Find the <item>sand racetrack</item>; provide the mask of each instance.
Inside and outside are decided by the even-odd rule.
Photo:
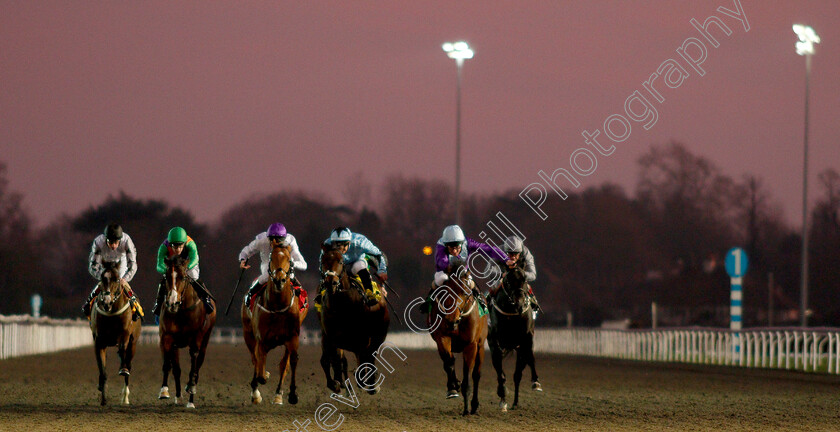
[[[267,401],[260,405],[250,404],[248,383],[252,373],[249,356],[244,345],[210,345],[198,388],[195,411],[157,399],[161,379],[159,350],[156,345],[140,345],[132,376],[131,407],[117,406],[122,380],[117,374],[116,352],[109,349],[108,406],[99,407],[96,366],[91,348],[0,361],[0,430],[29,431],[88,431],[217,430],[244,431],[323,430],[313,422],[298,429],[293,422],[312,420],[317,407],[326,402],[332,403],[343,417],[337,431],[540,431],[544,430],[603,431],[730,431],[840,431],[840,381],[839,377],[789,372],[686,365],[644,363],[550,355],[538,355],[537,364],[544,393],[531,392],[529,375],[526,371],[519,409],[501,413],[497,406],[495,374],[487,354],[482,376],[479,415],[461,417],[462,399],[445,400],[445,378],[437,352],[405,350],[406,362],[393,359],[394,373],[386,373],[381,393],[373,396],[357,391],[360,404],[357,410],[330,399],[318,361],[320,353],[317,347],[303,347],[299,369],[299,404],[278,406],[268,403],[277,384],[276,373],[279,351],[270,353],[272,378],[260,389]],[[505,361],[512,390],[512,356]],[[186,364],[187,354],[181,351],[182,365]]]

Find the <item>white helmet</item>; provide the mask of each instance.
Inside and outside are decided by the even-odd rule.
[[[504,247],[504,251],[507,253],[521,253],[523,250],[523,242],[519,237],[515,236],[510,236],[505,240]]]
[[[463,232],[461,228],[457,225],[450,225],[445,228],[443,232],[441,240],[444,244],[457,242],[461,242],[465,241],[465,237]]]
[[[349,228],[343,227],[338,227],[331,232],[330,239],[331,243],[337,242],[341,242],[345,241],[347,242],[351,241],[351,232]]]

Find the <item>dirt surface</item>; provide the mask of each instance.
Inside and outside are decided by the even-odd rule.
[[[391,357],[394,373],[385,373],[381,392],[373,396],[357,391],[359,406],[356,410],[330,398],[318,361],[319,349],[305,346],[301,354],[298,385],[300,400],[297,405],[270,405],[277,384],[276,365],[281,354],[276,350],[270,354],[272,378],[261,390],[266,402],[260,405],[251,405],[248,385],[252,372],[247,348],[243,344],[210,346],[199,384],[195,410],[156,399],[161,381],[159,350],[155,345],[140,345],[132,374],[131,407],[117,406],[123,379],[117,376],[116,351],[109,350],[108,406],[98,405],[97,374],[92,348],[0,361],[0,430],[21,431],[145,431],[158,430],[321,431],[314,421],[316,408],[329,401],[339,410],[325,423],[333,423],[337,431],[562,431],[781,431],[840,431],[839,377],[780,371],[763,371],[701,366],[652,364],[558,356],[538,356],[537,364],[544,393],[532,392],[527,371],[518,409],[501,413],[495,393],[496,379],[487,353],[481,384],[479,415],[461,417],[462,399],[445,399],[445,376],[436,352],[405,350],[406,362]],[[510,378],[513,358],[505,360]],[[187,353],[181,352],[182,365],[186,364]]]

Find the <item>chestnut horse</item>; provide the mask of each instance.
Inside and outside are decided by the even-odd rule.
[[[506,379],[503,367],[503,357],[512,351],[516,349],[516,363],[514,373],[514,397],[513,408],[518,407],[519,387],[524,368],[529,365],[531,371],[532,389],[536,391],[542,391],[535,368],[535,360],[533,348],[534,331],[534,318],[528,294],[529,289],[523,270],[515,267],[504,275],[501,286],[491,300],[492,306],[490,311],[491,321],[488,338],[488,342],[491,352],[492,362],[497,374],[498,387],[496,392],[500,398],[500,407],[503,411],[507,411],[506,392],[505,383]]]
[[[193,281],[187,274],[188,261],[178,254],[165,260],[167,269],[164,275],[166,294],[159,321],[160,346],[163,356],[163,381],[158,399],[168,399],[170,395],[167,383],[170,369],[172,370],[176,391],[175,403],[178,404],[181,395],[179,354],[178,348],[189,347],[190,361],[190,369],[186,392],[190,395],[186,408],[195,408],[194,401],[199,375],[199,371],[203,362],[210,336],[216,320],[216,312],[207,313],[205,306],[192,285]]]
[[[446,272],[449,277],[447,282],[433,291],[430,319],[434,326],[430,334],[435,341],[447,376],[447,398],[459,397],[459,384],[455,371],[455,358],[453,353],[463,352],[463,381],[460,385],[460,391],[463,395],[464,401],[463,415],[475,414],[479,406],[478,395],[478,387],[481,374],[480,370],[484,355],[484,344],[488,334],[487,316],[481,316],[478,301],[474,294],[475,284],[464,262],[459,260],[453,260]],[[470,375],[473,381],[472,398],[470,402]]]
[[[241,311],[244,338],[250,352],[254,368],[254,374],[250,384],[252,389],[251,396],[252,403],[257,404],[263,402],[258,388],[258,384],[266,384],[269,374],[266,370],[266,357],[270,350],[281,345],[285,346],[285,351],[279,365],[280,375],[273,404],[283,404],[283,394],[282,387],[287,370],[291,367],[291,380],[288,398],[289,403],[296,404],[298,400],[296,389],[296,369],[298,361],[298,353],[300,328],[309,308],[303,308],[291,280],[292,276],[291,250],[289,246],[275,246],[271,253],[269,268],[269,278],[267,286],[260,294],[251,301],[253,311],[243,303]]]
[[[110,346],[117,346],[120,363],[119,375],[124,376],[124,385],[121,395],[121,404],[129,405],[129,379],[131,368],[131,364],[141,332],[141,322],[132,320],[132,313],[128,287],[120,279],[118,267],[115,263],[104,263],[105,268],[101,278],[99,291],[92,309],[90,320],[90,326],[94,341],[94,347],[99,373],[99,390],[101,394],[100,401],[101,405],[106,405],[106,395],[105,391],[107,378],[105,371],[106,359],[106,348]]]
[[[319,319],[321,324],[322,352],[320,362],[325,374],[328,388],[337,393],[348,383],[347,374],[347,363],[343,353],[344,349],[354,353],[359,364],[374,363],[374,354],[385,340],[389,328],[390,318],[384,297],[371,307],[365,304],[364,290],[356,281],[351,282],[344,265],[342,253],[328,245],[322,245],[322,254],[320,266],[322,281],[319,290],[323,290]],[[378,387],[374,388],[377,374],[369,374],[363,385],[369,388],[368,393],[373,395],[379,391]],[[343,383],[340,378],[346,379]]]

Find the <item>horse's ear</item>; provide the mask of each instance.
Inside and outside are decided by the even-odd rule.
[[[323,252],[327,252],[331,250],[333,248],[328,243],[324,242],[322,243],[321,244],[321,248]]]

